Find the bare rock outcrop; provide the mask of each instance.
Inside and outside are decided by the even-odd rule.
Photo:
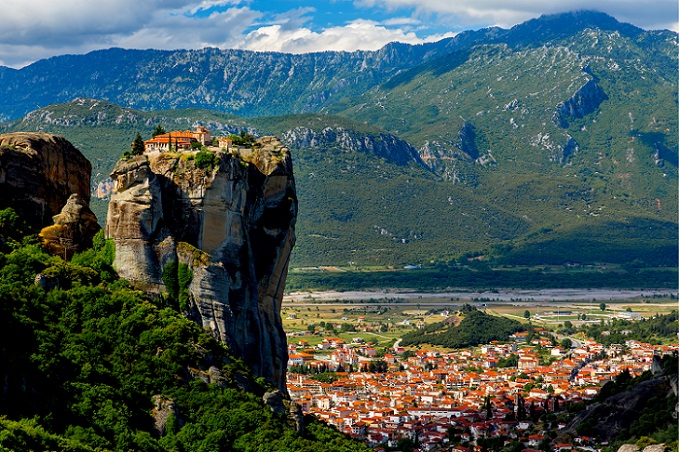
[[[94,214],[90,209],[88,203],[78,194],[74,193],[68,199],[66,205],[62,208],[61,212],[53,217],[53,224],[42,229],[39,235],[45,248],[52,254],[64,257],[64,259],[70,259],[74,253],[79,252],[91,247],[94,235],[101,229]]]
[[[161,395],[154,395],[152,398],[153,404],[153,408],[151,412],[151,415],[154,421],[153,429],[158,436],[164,436],[167,431],[168,423],[173,417],[175,422],[178,422],[179,415],[177,409],[175,401]]]
[[[561,102],[556,106],[556,110],[552,118],[554,123],[561,128],[569,128],[569,120],[575,118],[582,118],[593,112],[606,100],[608,100],[608,96],[597,82],[596,77],[587,82],[579,89],[565,102]]]
[[[618,450],[618,452],[639,452],[640,448],[634,444],[623,444]]]
[[[264,137],[250,150],[243,150],[242,154],[215,152],[210,159],[191,153],[166,153],[138,156],[119,162],[110,177],[115,181],[107,216],[106,235],[115,241],[116,255],[114,265],[122,276],[151,292],[174,294],[179,300],[179,306],[193,319],[211,331],[258,374],[273,383],[284,393],[287,362],[287,346],[280,316],[281,303],[290,254],[295,241],[294,227],[297,213],[297,203],[291,158],[287,148],[275,137]]]
[[[666,397],[672,392],[670,375],[661,374],[648,380],[640,382],[629,389],[611,396],[602,401],[593,403],[585,410],[577,414],[570,423],[564,432],[574,434],[583,424],[588,426],[589,434],[603,440],[610,440],[623,430],[628,429],[638,419],[641,412],[653,397]]]
[[[72,144],[62,137],[50,134],[33,132],[20,132],[0,135],[0,208],[13,207],[35,231],[51,224],[53,216],[59,214],[72,194],[78,194],[85,203],[89,205],[91,164]]]
[[[671,450],[664,444],[655,444],[644,447],[643,450],[638,446],[634,444],[624,444],[619,448],[617,452],[665,452]]]

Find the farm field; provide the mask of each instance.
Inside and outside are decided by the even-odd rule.
[[[285,297],[282,308],[283,327],[290,337],[289,342],[306,341],[311,346],[316,346],[327,337],[337,337],[349,342],[371,342],[379,347],[389,347],[404,334],[424,325],[443,321],[456,322],[460,320],[454,314],[465,304],[470,304],[490,314],[502,316],[554,330],[567,321],[577,326],[587,323],[606,321],[614,317],[637,318],[669,313],[677,309],[677,293],[659,291],[569,290],[546,290],[541,291],[427,293],[405,292],[330,292],[289,294]]]

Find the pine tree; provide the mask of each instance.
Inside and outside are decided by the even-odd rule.
[[[166,133],[165,129],[160,125],[158,125],[152,135],[153,139],[154,138],[159,135],[162,135]]]
[[[132,147],[131,151],[132,155],[141,155],[144,153],[145,147],[144,142],[139,132],[137,134],[134,141],[131,146]]]

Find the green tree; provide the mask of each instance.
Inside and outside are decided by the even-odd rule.
[[[10,238],[18,240],[29,232],[25,223],[12,208],[7,208],[0,211],[0,237]]]
[[[170,296],[173,300],[177,300],[179,293],[178,268],[178,263],[175,261],[169,261],[163,269],[162,275],[161,277],[167,291]]]
[[[145,148],[143,139],[140,134],[141,133],[137,133],[134,141],[131,146],[131,151],[132,155],[142,155],[144,152]]]
[[[397,443],[396,447],[398,451],[405,452],[411,452],[413,451],[415,446],[413,441],[409,438],[403,437],[398,440]]]
[[[114,255],[113,244],[100,233],[94,240],[94,249],[85,250],[69,262],[47,255],[39,245],[16,243],[11,250],[0,249],[0,344],[12,343],[13,347],[0,347],[4,392],[0,397],[0,451],[49,450],[76,452],[139,450],[154,452],[169,450],[223,450],[246,451],[263,450],[262,444],[270,445],[266,450],[284,450],[330,452],[369,451],[366,446],[346,439],[338,432],[319,422],[305,419],[306,434],[302,437],[288,427],[284,418],[274,414],[261,400],[266,384],[199,325],[168,306],[161,297],[151,297],[132,289],[125,280],[105,278],[92,269],[106,267]],[[158,393],[173,399],[176,411],[168,420],[165,435],[159,438],[153,432],[148,413]],[[169,262],[163,270],[163,280],[169,291],[180,296],[191,280],[191,270],[183,263]],[[33,283],[38,272],[71,282],[46,291]],[[225,377],[219,384],[207,384],[198,376],[215,365]],[[0,219],[8,226],[21,220],[8,212],[0,211]],[[241,384],[252,389],[251,393],[243,391]]]
[[[602,303],[599,304],[599,307],[601,311],[605,311],[606,309],[606,304],[602,302]]]
[[[210,151],[206,151],[200,150],[195,156],[195,163],[196,167],[210,171],[218,164],[218,159],[215,153]]]
[[[525,310],[524,313],[524,317],[525,319],[529,319],[531,314],[529,310]]]
[[[159,135],[162,135],[166,133],[165,129],[159,124],[154,131],[152,135],[154,138]]]

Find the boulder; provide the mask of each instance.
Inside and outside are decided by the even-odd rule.
[[[634,444],[623,444],[618,450],[618,452],[639,452],[640,448]]]
[[[283,396],[281,392],[277,390],[273,391],[267,392],[262,397],[264,403],[275,413],[281,415],[285,415],[287,412],[286,408],[283,402]]]

